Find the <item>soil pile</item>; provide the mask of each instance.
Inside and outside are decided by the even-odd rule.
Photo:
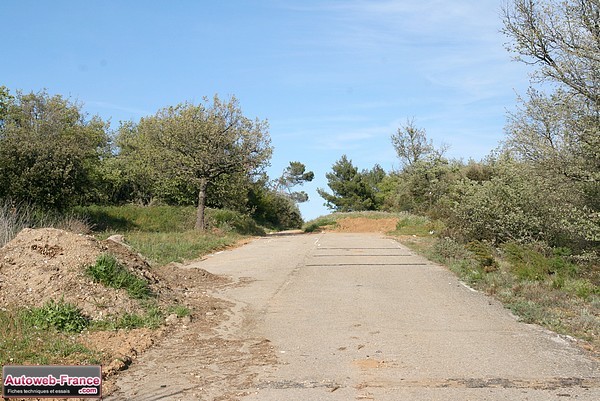
[[[149,264],[125,245],[112,241],[98,241],[92,237],[51,228],[24,229],[15,238],[0,249],[0,307],[9,308],[16,306],[40,306],[52,299],[57,301],[61,299],[78,306],[87,315],[94,319],[99,319],[111,314],[132,313],[142,312],[139,302],[130,298],[125,290],[119,290],[105,287],[99,283],[95,283],[85,273],[85,267],[94,264],[98,256],[104,252],[111,252],[119,262],[135,274],[146,279],[154,292],[164,292],[165,288],[159,284],[157,277],[149,271]]]
[[[397,218],[384,218],[380,219],[366,218],[359,217],[361,218],[346,218],[338,220],[336,225],[332,231],[341,232],[357,233],[374,232],[379,232],[386,233],[395,230],[398,220]]]

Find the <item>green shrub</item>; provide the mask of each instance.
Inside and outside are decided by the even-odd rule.
[[[22,319],[35,327],[43,329],[53,328],[59,331],[71,333],[75,333],[80,332],[87,327],[89,323],[89,319],[81,313],[81,309],[74,305],[66,302],[62,299],[56,303],[54,300],[47,301],[41,308],[32,308],[25,311]]]
[[[135,299],[145,299],[151,297],[152,294],[147,282],[143,279],[136,276],[130,272],[124,267],[118,263],[114,256],[107,254],[101,254],[97,259],[95,264],[87,267],[86,272],[94,281],[115,289],[126,289],[129,296]]]
[[[249,216],[236,211],[224,209],[207,209],[206,217],[208,227],[216,227],[228,232],[231,231],[244,235],[265,235],[265,230],[258,226],[254,220]]]
[[[552,284],[555,288],[562,288],[564,282],[564,278],[568,278],[577,276],[579,270],[576,264],[572,263],[568,258],[569,251],[564,248],[557,249],[553,251],[551,256],[547,255],[550,251],[543,249],[535,249],[533,245],[525,245],[512,242],[502,245],[502,247],[506,257],[511,264],[514,272],[519,278],[525,280],[542,281],[550,276],[554,277]]]
[[[250,195],[250,203],[253,207],[252,216],[260,224],[270,228],[279,229],[289,229],[300,228],[303,222],[299,208],[293,200],[286,196],[270,190],[253,190]]]
[[[498,264],[493,254],[494,250],[489,243],[478,241],[472,241],[466,245],[466,249],[470,251],[473,255],[475,259],[479,264],[479,267],[483,269],[487,272],[494,271],[498,269]]]

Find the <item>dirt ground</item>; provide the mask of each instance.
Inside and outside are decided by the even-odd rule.
[[[375,219],[369,218],[345,218],[337,221],[337,226],[336,226],[327,230],[329,231],[355,233],[384,233],[395,230],[397,225],[398,219],[394,218]]]
[[[191,315],[179,318],[175,314],[167,315],[164,327],[156,330],[144,328],[129,330],[101,331],[85,331],[79,335],[78,340],[87,347],[102,354],[103,396],[109,395],[115,390],[114,379],[116,374],[126,369],[143,353],[174,338],[185,338],[185,346],[213,351],[205,353],[207,358],[218,358],[214,344],[207,343],[205,338],[197,339],[189,334],[208,333],[225,319],[231,305],[225,301],[212,296],[210,292],[232,284],[231,280],[198,268],[190,269],[181,264],[173,263],[153,269],[142,256],[132,251],[118,236],[104,241],[99,241],[92,237],[55,229],[46,228],[41,229],[25,229],[0,250],[0,307],[6,310],[20,307],[41,306],[51,299],[65,301],[76,305],[91,319],[100,319],[125,313],[144,313],[144,308],[138,301],[130,298],[125,291],[105,287],[92,281],[85,273],[85,268],[93,263],[100,254],[107,252],[113,254],[119,262],[133,273],[147,280],[159,306],[166,310],[169,306],[184,305],[191,311]],[[223,343],[219,348],[227,354],[228,345]],[[235,348],[235,343],[229,346]]]

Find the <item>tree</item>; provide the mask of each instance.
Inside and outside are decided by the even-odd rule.
[[[522,108],[511,115],[507,126],[508,136],[505,148],[517,159],[533,167],[537,176],[552,184],[552,193],[561,193],[565,196],[560,202],[562,208],[570,210],[569,221],[573,222],[573,236],[585,237],[592,244],[597,244],[600,238],[599,230],[592,227],[600,228],[600,0],[514,0],[503,11],[504,32],[511,40],[507,47],[514,53],[516,59],[536,67],[532,74],[532,84],[545,83],[540,90],[530,89],[526,100],[521,100]],[[560,214],[546,216],[550,219],[558,219]]]
[[[512,4],[503,9],[504,33],[513,40],[508,45],[508,50],[516,53],[516,59],[540,67],[533,75],[540,80],[547,80],[565,85],[572,94],[583,97],[598,107],[600,103],[600,0],[514,0]]]
[[[522,111],[512,116],[509,128],[510,142],[522,157],[557,168],[574,180],[600,182],[600,0],[515,0],[512,4],[503,10],[504,32],[511,40],[508,46],[517,60],[539,67],[531,74],[535,82],[550,82],[555,89],[551,96],[531,89],[528,102],[522,102],[525,106]],[[566,164],[575,163],[573,168],[565,169]]]
[[[274,187],[274,191],[283,193],[297,203],[306,202],[308,199],[308,194],[303,191],[291,191],[292,188],[299,185],[301,186],[306,182],[311,182],[314,178],[314,173],[311,171],[306,172],[306,167],[302,162],[292,161],[289,164],[278,179],[275,180]]]
[[[344,212],[368,210],[376,210],[379,204],[377,196],[377,184],[383,179],[381,173],[385,174],[379,166],[374,167],[372,171],[364,170],[361,173],[344,154],[332,167],[332,172],[325,174],[328,181],[328,185],[334,194],[330,194],[324,190],[319,188],[317,191],[326,201],[325,205],[329,208],[336,211]]]
[[[147,167],[141,171],[152,169],[159,178],[184,182],[192,186],[196,191],[198,208],[195,228],[203,231],[205,227],[204,211],[206,205],[207,187],[223,176],[254,172],[264,166],[271,156],[270,140],[267,121],[252,120],[244,116],[235,96],[223,101],[215,94],[210,104],[207,98],[200,104],[183,103],[173,107],[168,107],[160,110],[153,116],[142,118],[127,141],[129,147]]]
[[[409,167],[424,159],[435,152],[435,148],[432,141],[427,139],[425,130],[415,126],[414,120],[407,120],[406,124],[399,128],[396,133],[391,136],[391,140],[394,147],[401,162],[404,167]]]
[[[0,197],[9,198],[15,201],[31,203],[39,207],[61,210],[78,203],[89,201],[95,191],[98,168],[101,160],[108,155],[108,124],[97,117],[88,118],[80,106],[58,95],[51,96],[44,91],[26,94],[17,91],[16,96],[10,96],[5,88],[0,88]]]

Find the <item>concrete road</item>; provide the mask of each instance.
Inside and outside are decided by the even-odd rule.
[[[244,390],[251,394],[243,400],[299,400],[461,400],[600,400],[600,372],[598,362],[567,340],[537,326],[521,323],[496,301],[463,285],[446,269],[417,256],[394,240],[371,234],[326,234],[271,237],[260,239],[242,248],[218,254],[197,265],[209,271],[247,280],[248,284],[230,289],[220,295],[236,302],[231,320],[220,329],[223,336],[234,338],[263,337],[270,340],[279,359],[277,366],[256,367],[255,386]]]

